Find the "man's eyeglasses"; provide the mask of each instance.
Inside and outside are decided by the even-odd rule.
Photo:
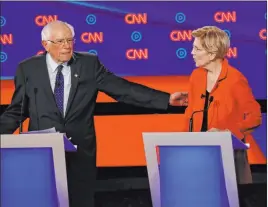
[[[61,39],[53,41],[51,40],[46,40],[53,43],[54,44],[60,45],[61,46],[65,44],[65,43],[70,44],[74,44],[75,43],[75,39],[73,38],[69,39]]]

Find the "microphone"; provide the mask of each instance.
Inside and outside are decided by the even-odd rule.
[[[210,105],[214,99],[214,97],[212,96],[210,96],[209,101],[208,107],[205,109],[197,111],[194,111],[191,116],[189,124],[189,132],[192,132],[193,128],[193,117],[195,113],[203,112],[207,110],[208,110],[208,109]],[[202,95],[203,95],[202,93],[201,97],[202,99]]]
[[[38,89],[36,88],[34,88],[34,97],[35,107],[37,119],[37,130],[41,129],[39,127],[39,119],[37,105],[37,100],[36,96],[37,98]]]
[[[22,121],[23,117],[24,107],[25,107],[24,105],[26,93],[26,87],[28,82],[28,78],[26,78],[25,82],[25,86],[23,91],[23,95],[21,105],[20,115],[19,126],[19,133],[20,135],[23,131],[23,119]]]

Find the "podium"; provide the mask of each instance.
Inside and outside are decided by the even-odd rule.
[[[45,134],[31,134],[9,135],[1,135],[1,189],[1,207],[68,207],[69,205],[66,168],[65,155],[65,151],[76,151],[75,147],[62,133],[49,133]]]
[[[239,203],[234,158],[234,149],[248,149],[247,145],[238,139],[232,137],[231,133],[227,132],[173,132],[169,133],[162,132],[158,133],[143,133],[143,137],[148,174],[153,207],[239,207]],[[159,160],[157,159],[156,148],[159,147]]]

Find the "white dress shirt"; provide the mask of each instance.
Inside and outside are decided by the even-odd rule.
[[[65,116],[66,110],[67,105],[70,91],[71,85],[71,70],[70,66],[68,66],[66,62],[65,64],[64,62],[62,72],[64,79],[64,93],[63,112],[64,112],[63,116]],[[52,91],[54,92],[55,85],[57,72],[57,68],[59,64],[55,62],[52,58],[49,53],[47,53],[46,58],[46,62],[47,64],[49,77]]]

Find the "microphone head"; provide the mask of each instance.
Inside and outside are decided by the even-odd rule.
[[[34,88],[34,93],[37,93],[38,91],[38,89],[36,88]]]

